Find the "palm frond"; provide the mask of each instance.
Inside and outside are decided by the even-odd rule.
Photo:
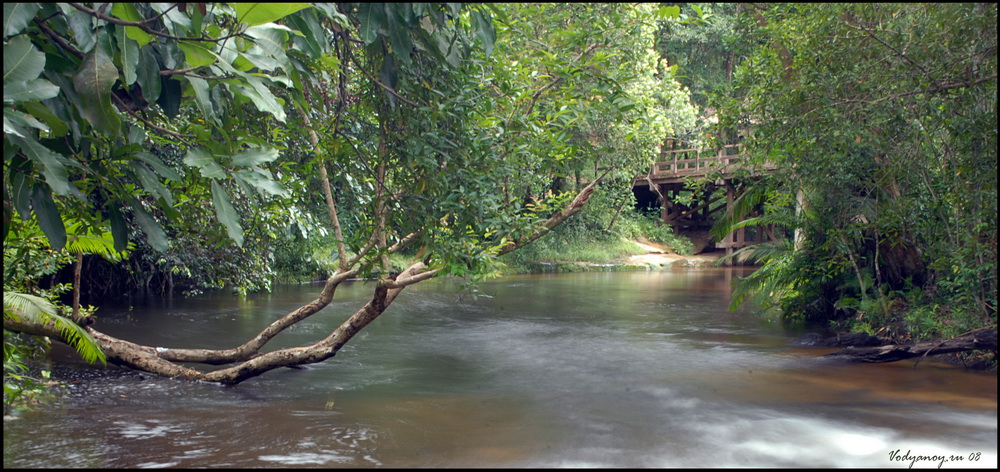
[[[18,292],[4,291],[3,295],[4,313],[5,318],[9,317],[13,319],[25,322],[46,325],[50,324],[60,331],[62,339],[77,351],[82,358],[89,363],[101,362],[106,365],[106,357],[100,346],[90,335],[86,330],[71,320],[58,314],[55,306],[46,299],[33,295]]]
[[[742,220],[731,224],[730,229],[737,229],[747,227],[770,226],[779,226],[790,229],[794,229],[800,225],[791,209],[781,209],[775,211],[767,212],[762,215],[754,217],[746,218]]]
[[[790,241],[780,241],[771,243],[763,243],[747,247],[735,252],[733,256],[739,254],[746,259],[752,258],[757,261],[764,261],[764,265],[746,277],[739,279],[734,288],[730,305],[730,310],[734,310],[745,302],[748,296],[756,300],[758,305],[765,309],[774,305],[776,301],[780,301],[798,285],[799,277],[790,267],[795,254]]]
[[[732,230],[736,224],[752,213],[753,209],[765,201],[767,196],[767,190],[766,186],[752,186],[735,199],[732,206],[717,220],[710,230],[710,234],[718,240],[724,239]]]

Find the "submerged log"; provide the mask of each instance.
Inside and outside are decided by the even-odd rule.
[[[994,327],[975,330],[948,340],[923,342],[911,345],[892,344],[874,347],[861,347],[853,346],[824,356],[859,362],[880,363],[891,362],[930,355],[934,355],[978,350],[996,352],[997,348],[997,329]]]

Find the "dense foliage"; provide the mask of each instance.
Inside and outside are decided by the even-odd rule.
[[[738,289],[736,300],[755,292],[790,318],[840,323],[842,327],[917,336],[947,336],[996,322],[996,6],[984,4],[899,5],[607,4],[507,4],[7,3],[4,7],[4,186],[5,320],[23,331],[49,334],[47,323],[65,328],[57,334],[94,360],[103,359],[94,329],[79,327],[95,310],[80,304],[81,285],[95,286],[95,293],[138,288],[191,293],[226,285],[241,293],[267,289],[277,276],[328,279],[318,301],[267,328],[274,330],[232,352],[156,351],[149,362],[250,363],[268,338],[325,306],[339,282],[354,276],[379,278],[373,301],[355,315],[369,322],[407,285],[441,274],[480,278],[495,272],[497,258],[527,245],[537,259],[587,240],[613,250],[620,236],[648,235],[682,250],[685,245],[645,216],[629,215],[632,179],[652,162],[665,138],[703,139],[697,104],[726,109],[715,135],[730,140],[739,129],[755,162],[778,168],[768,177],[743,178],[746,191],[719,228],[780,224],[796,238],[741,251],[766,264]],[[25,377],[23,342],[5,333],[5,375]],[[338,329],[325,352],[295,352],[311,363],[330,356],[354,334]],[[280,364],[269,360],[227,377],[213,378],[236,383]],[[36,281],[62,270],[75,284],[41,288]],[[156,372],[206,379],[211,375],[171,365]],[[577,220],[559,227],[590,198],[593,203]],[[528,245],[550,231],[557,240]],[[521,264],[526,256],[510,254],[506,261]]]
[[[754,130],[746,146],[758,162],[777,165],[777,171],[746,196],[745,208],[763,204],[767,212],[749,224],[782,223],[799,235],[795,242],[747,249],[767,264],[745,283],[742,291],[773,295],[770,299],[787,317],[838,321],[851,328],[902,336],[949,336],[996,323],[997,232],[997,16],[996,4],[777,4],[750,8],[742,21],[755,25],[748,40],[758,47],[737,71],[727,127],[739,124]]]
[[[637,5],[287,4],[4,4],[5,252],[40,236],[65,263],[72,261],[76,281],[72,320],[80,324],[89,316],[78,304],[80,285],[98,272],[131,287],[191,292],[227,284],[239,291],[266,289],[281,266],[297,267],[300,275],[329,277],[319,299],[278,320],[247,345],[223,352],[154,351],[87,329],[113,361],[167,375],[237,382],[278,366],[328,359],[360,328],[380,314],[404,286],[442,274],[480,277],[491,272],[494,258],[527,245],[582,209],[602,175],[623,182],[650,161],[663,135],[694,120],[694,109],[655,51],[655,33],[662,23],[679,20],[679,9]],[[373,298],[327,340],[297,350],[259,355],[257,351],[275,334],[326,306],[340,281],[358,276],[380,279]],[[99,234],[103,255],[130,252],[122,265],[100,263],[69,244]],[[5,313],[5,328],[59,337],[49,326]],[[235,363],[226,371],[198,372],[173,362]],[[32,278],[43,274],[25,269],[22,276]],[[91,277],[80,277],[87,260]]]

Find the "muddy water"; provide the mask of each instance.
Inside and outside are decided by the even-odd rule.
[[[445,280],[404,291],[393,307],[330,361],[301,370],[284,369],[233,387],[165,380],[115,368],[97,369],[59,359],[54,375],[71,383],[67,395],[55,404],[4,423],[4,467],[773,467],[938,467],[993,467],[997,465],[997,378],[933,362],[854,366],[817,359],[825,351],[791,346],[799,334],[743,312],[729,313],[725,269],[663,272],[562,274],[510,277],[482,284],[476,297]],[[101,327],[109,333],[156,346],[234,346],[278,315],[313,297],[317,287],[290,287],[242,301],[220,294],[102,310]],[[340,289],[336,303],[277,340],[282,348],[318,339],[368,296],[368,286],[358,283]]]

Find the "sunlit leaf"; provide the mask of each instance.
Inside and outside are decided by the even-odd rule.
[[[280,105],[277,100],[260,78],[248,76],[247,80],[251,85],[251,87],[239,86],[231,86],[230,89],[235,89],[243,95],[250,99],[259,110],[265,112],[272,114],[278,120],[284,122],[286,115],[283,106]]]
[[[135,7],[134,3],[122,2],[116,2],[112,4],[111,12],[114,17],[133,22],[139,22],[144,20]],[[129,38],[135,41],[140,48],[151,42],[152,38],[149,34],[137,27],[127,25],[124,29],[124,34]]]
[[[215,63],[216,56],[201,44],[191,41],[182,41],[177,43],[180,49],[184,52],[187,62],[192,66],[196,67],[207,66]]]
[[[266,193],[275,196],[284,196],[288,194],[288,190],[272,179],[267,172],[260,169],[243,169],[233,172],[234,176],[252,186],[262,193]]]
[[[8,119],[14,124],[25,127],[30,127],[45,131],[49,131],[49,127],[46,124],[39,121],[32,116],[12,109],[4,109],[4,132],[12,132],[7,128]],[[17,134],[18,136],[22,136],[21,134]]]
[[[312,6],[306,3],[232,3],[228,4],[236,11],[238,21],[253,26],[273,22],[295,12]]]

